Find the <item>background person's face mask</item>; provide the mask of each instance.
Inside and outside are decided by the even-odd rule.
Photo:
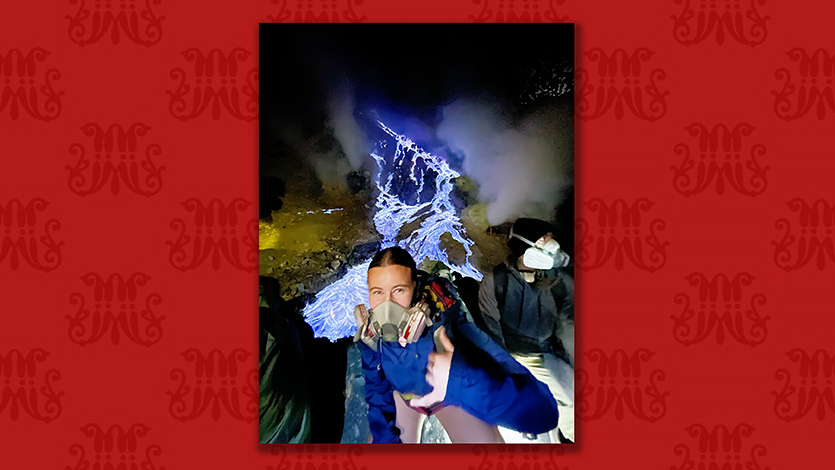
[[[556,267],[563,266],[567,260],[567,255],[560,250],[560,246],[558,242],[552,239],[547,241],[542,248],[537,247],[535,243],[523,237],[516,234],[511,234],[511,236],[519,239],[532,246],[524,252],[522,263],[526,266],[533,269],[547,270]]]

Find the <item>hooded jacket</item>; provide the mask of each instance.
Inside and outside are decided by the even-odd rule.
[[[516,267],[508,260],[496,266],[492,272],[486,274],[480,286],[478,302],[485,330],[491,338],[512,353],[521,355],[551,353],[573,365],[573,340],[569,345],[571,350],[566,350],[562,341],[573,339],[574,305],[574,280],[564,269],[537,271],[537,280],[532,283],[525,281]]]
[[[425,300],[429,306],[435,323],[424,331],[418,340],[404,347],[396,342],[379,341],[376,351],[362,342],[357,343],[361,353],[365,385],[365,396],[369,407],[368,420],[374,443],[400,443],[399,430],[395,425],[396,412],[393,393],[424,395],[433,389],[425,379],[429,354],[435,351],[434,337],[437,330],[443,325],[455,348],[451,363],[446,395],[440,406],[457,406],[490,425],[498,425],[524,433],[543,433],[557,426],[558,418],[557,404],[546,385],[536,379],[504,349],[473,323],[472,318],[450,282],[442,278],[429,276],[420,271],[417,298]]]

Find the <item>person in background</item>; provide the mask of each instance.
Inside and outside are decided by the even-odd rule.
[[[259,277],[259,443],[312,443],[311,420],[311,405],[306,363],[297,325],[292,322],[281,309],[286,307],[281,299],[281,292],[278,280],[264,276]]]
[[[324,338],[315,338],[312,328],[305,322],[302,311],[307,300],[303,295],[287,301],[282,300],[279,280],[266,276],[259,276],[260,307],[259,312],[259,434],[261,443],[339,443],[343,433],[345,414],[345,378],[347,366],[347,349],[351,342],[351,338],[342,338],[334,342]]]
[[[511,255],[483,278],[479,291],[478,302],[482,323],[486,332],[509,352],[539,380],[546,383],[559,407],[559,426],[550,432],[551,442],[574,442],[574,380],[573,359],[574,279],[564,271],[570,260],[553,238],[554,228],[550,223],[538,219],[520,218],[512,225],[508,242]],[[570,344],[572,350],[566,351],[564,343]]]
[[[420,443],[420,429],[425,416],[436,415],[453,443],[503,443],[498,425],[522,432],[544,433],[557,425],[558,412],[557,405],[547,388],[472,322],[472,318],[450,282],[418,270],[412,256],[400,247],[391,247],[378,252],[371,261],[368,273],[369,303],[371,310],[368,317],[358,319],[358,333],[355,338],[361,353],[370,431],[374,443]],[[383,323],[380,331],[390,331],[401,318],[408,318],[408,309],[418,306],[425,302],[431,323],[411,342],[370,334],[370,325],[378,321]],[[395,323],[385,322],[393,317]]]

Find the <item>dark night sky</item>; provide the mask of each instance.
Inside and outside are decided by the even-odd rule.
[[[311,134],[320,131],[325,118],[328,88],[336,85],[338,77],[348,77],[353,86],[358,110],[373,108],[405,117],[417,118],[433,126],[440,106],[460,97],[488,98],[492,101],[504,103],[512,111],[521,86],[538,61],[573,61],[573,25],[557,24],[478,25],[468,24],[394,24],[336,25],[262,24],[260,31],[260,79],[261,117],[263,126],[277,121],[292,121]]]
[[[573,24],[375,24],[353,25],[261,24],[260,28],[259,65],[261,173],[293,179],[311,144],[331,133],[327,129],[329,95],[346,96],[343,91],[332,93],[347,78],[351,85],[355,116],[375,109],[386,123],[397,129],[404,129],[416,119],[433,130],[441,122],[441,107],[462,98],[499,105],[503,112],[501,118],[511,125],[531,110],[520,101],[521,92],[540,89],[542,76],[549,80],[555,70],[573,89],[574,29]],[[572,251],[573,198],[556,217],[568,232],[559,235],[568,251]],[[560,109],[568,109],[569,123],[573,112],[573,91],[555,98],[534,98],[533,108],[553,101]],[[432,148],[432,131],[421,136],[418,129],[408,135],[427,148]],[[326,152],[335,141],[325,138],[317,151]],[[456,156],[448,154],[450,165],[460,164]],[[292,128],[293,134],[283,132]]]

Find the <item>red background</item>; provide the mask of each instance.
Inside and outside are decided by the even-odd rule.
[[[835,412],[831,307],[826,301],[833,265],[831,140],[835,110],[830,13],[817,10],[819,2],[733,1],[584,2],[577,0],[477,0],[388,2],[381,0],[255,0],[221,3],[120,0],[5,3],[0,20],[0,126],[3,169],[0,173],[2,309],[0,336],[0,459],[7,466],[41,468],[153,468],[345,469],[450,467],[479,469],[706,468],[826,468]],[[219,97],[242,89],[247,72],[257,68],[258,22],[335,19],[343,22],[567,21],[576,23],[577,106],[577,212],[579,231],[577,340],[577,446],[524,447],[260,446],[253,406],[255,350],[257,127],[257,110]],[[203,72],[202,78],[238,79],[218,86],[206,109],[193,106],[199,60],[216,48],[227,57],[236,47],[251,52],[234,70]],[[189,88],[182,111],[171,110],[179,83],[178,68]],[[94,158],[106,156],[134,155],[126,167]],[[130,180],[130,163],[143,161],[149,150],[152,167],[135,166],[137,180]],[[696,166],[681,169],[686,156],[675,149],[687,149]],[[196,241],[210,243],[204,255],[193,251]]]

